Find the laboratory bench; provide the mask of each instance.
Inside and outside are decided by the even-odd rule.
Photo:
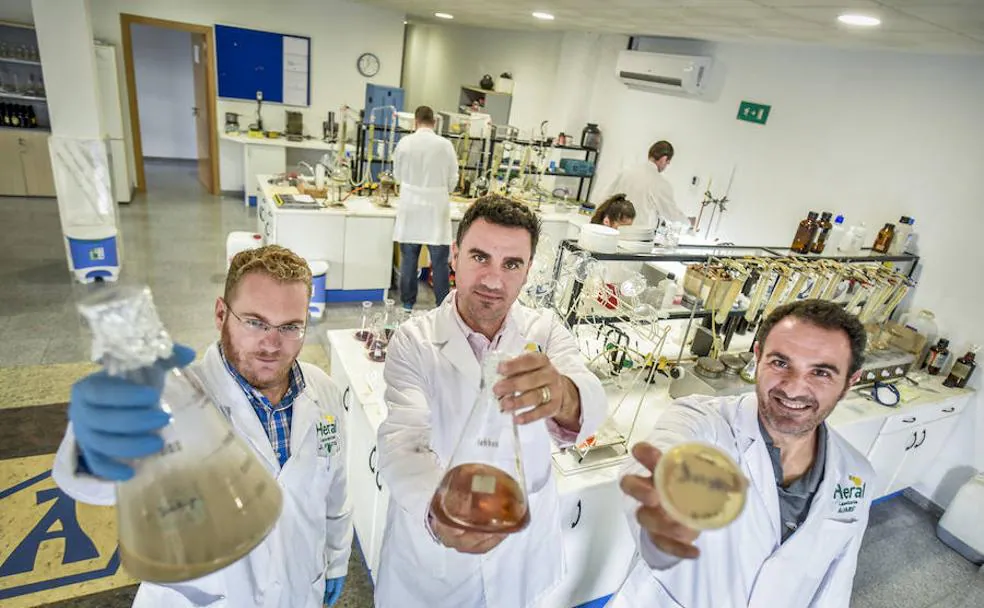
[[[911,486],[931,501],[951,469],[972,464],[976,441],[971,433],[960,433],[959,428],[974,427],[973,391],[943,387],[939,376],[904,390],[905,402],[897,407],[883,407],[851,390],[828,418],[828,424],[871,461],[878,479],[866,481],[877,499]],[[544,602],[543,606],[577,606],[615,593],[628,571],[636,546],[623,515],[623,498],[618,486],[618,473],[630,456],[623,454],[580,459],[570,450],[554,449],[553,464],[560,495],[566,577]],[[376,579],[389,496],[378,470],[377,432],[386,415],[382,364],[369,361],[364,345],[354,338],[355,329],[327,331],[327,347],[331,362],[331,377],[341,390],[349,436],[348,477],[356,530],[372,579]],[[628,439],[628,446],[645,439],[662,412],[669,408],[668,380],[658,375],[655,383],[621,389],[613,383],[605,387],[614,424]],[[676,352],[678,345],[667,343],[668,352]]]
[[[393,260],[393,232],[397,208],[376,206],[370,197],[353,196],[344,201],[342,206],[317,209],[282,209],[274,203],[274,194],[299,194],[295,187],[270,184],[273,174],[260,174],[255,177],[255,187],[259,195],[256,232],[262,235],[265,244],[277,244],[288,248],[309,261],[325,261],[329,266],[326,283],[328,302],[381,301],[391,283]],[[542,223],[542,234],[556,244],[578,233],[581,225],[589,221],[588,217],[571,212],[558,212],[553,205],[544,205],[538,213]],[[452,234],[471,201],[451,202]]]

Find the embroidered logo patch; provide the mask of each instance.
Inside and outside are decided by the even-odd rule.
[[[325,457],[337,451],[338,447],[338,432],[336,419],[333,415],[327,414],[322,419],[318,421],[316,426],[318,437],[318,457]]]
[[[837,501],[838,513],[849,513],[855,511],[859,502],[864,499],[866,490],[866,485],[862,479],[856,476],[850,475],[848,478],[849,483],[842,485],[839,482],[835,488],[833,499]]]

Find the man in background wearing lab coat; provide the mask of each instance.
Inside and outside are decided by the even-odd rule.
[[[673,187],[662,174],[671,162],[674,155],[674,147],[668,141],[658,141],[649,148],[647,162],[622,170],[609,190],[610,193],[624,193],[628,199],[633,202],[636,212],[635,225],[657,227],[660,221],[692,224],[691,219],[686,216],[675,203]]]
[[[531,310],[515,302],[528,274],[539,235],[539,221],[525,205],[494,195],[480,198],[464,213],[452,252],[457,289],[439,308],[405,322],[391,338],[384,370],[388,415],[378,430],[379,468],[391,494],[375,596],[377,608],[437,608],[521,608],[534,606],[564,574],[558,492],[551,471],[551,437],[562,445],[585,441],[607,416],[607,400],[599,380],[587,369],[573,337],[551,310]],[[507,536],[466,532],[443,525],[429,516],[429,503],[439,485],[480,389],[482,360],[487,352],[519,353],[532,344],[541,352],[529,352],[502,364],[498,370],[506,377],[492,388],[504,411],[527,410],[516,416],[532,522],[525,530]]]
[[[450,202],[449,193],[454,190],[458,180],[458,161],[451,142],[434,132],[435,122],[433,110],[425,105],[415,110],[415,132],[401,139],[394,153],[394,176],[401,186],[394,231],[394,241],[400,243],[400,283],[401,301],[405,309],[413,309],[417,298],[417,270],[422,246],[427,245],[431,263],[434,291],[437,305],[441,304],[449,292],[449,272],[448,261],[451,236]]]
[[[256,452],[259,460],[278,481],[283,493],[283,509],[277,524],[262,543],[236,563],[203,578],[172,585],[141,584],[133,605],[139,607],[319,608],[336,602],[341,593],[349,560],[353,529],[348,503],[342,404],[338,389],[320,368],[296,360],[303,344],[311,289],[311,272],[305,261],[286,248],[273,245],[237,253],[227,274],[224,295],[215,302],[215,323],[222,339],[208,348],[202,359],[188,368],[236,431]],[[81,380],[72,387],[68,429],[56,456],[52,475],[62,490],[80,502],[101,505],[115,504],[115,484],[134,475],[125,460],[153,455],[164,447],[156,431],[168,424],[169,417],[160,407],[160,391],[99,372]],[[177,345],[171,358],[156,365],[161,377],[171,367],[188,365],[195,358],[192,349]]]
[[[629,523],[640,549],[634,567],[610,606],[616,608],[651,606],[681,608],[796,607],[848,608],[859,550],[868,520],[874,471],[865,458],[823,422],[859,377],[867,335],[860,321],[833,303],[810,299],[777,308],[761,326],[755,349],[757,368],[755,395],[721,397],[693,396],[676,400],[660,419],[648,442],[632,447],[637,462],[629,466],[620,486],[631,499]],[[663,451],[680,442],[693,440],[711,443],[730,455],[750,481],[743,513],[728,527],[699,534],[669,517],[653,484],[652,473]]]

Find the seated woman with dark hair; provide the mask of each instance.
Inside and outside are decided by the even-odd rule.
[[[625,194],[618,193],[612,196],[602,203],[596,210],[591,219],[591,224],[600,224],[614,228],[626,225],[631,225],[635,219],[636,213],[633,203],[629,201]]]

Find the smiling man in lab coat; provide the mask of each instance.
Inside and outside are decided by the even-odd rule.
[[[539,235],[539,222],[527,206],[495,195],[480,198],[464,213],[452,252],[458,288],[439,308],[407,321],[392,335],[384,371],[388,415],[378,432],[380,472],[391,493],[375,597],[377,607],[524,608],[534,606],[562,578],[563,566],[558,492],[551,470],[551,438],[563,445],[583,441],[595,431],[607,414],[607,401],[599,380],[587,369],[573,337],[551,310],[531,310],[515,302],[527,277]],[[531,521],[525,530],[508,536],[464,532],[444,525],[429,516],[429,504],[454,450],[480,389],[482,359],[490,350],[516,354],[531,342],[542,352],[529,352],[501,365],[500,370],[506,378],[492,387],[504,410],[527,410],[517,416]]]
[[[228,567],[201,578],[174,585],[141,584],[134,601],[134,607],[313,608],[334,604],[339,599],[347,570],[353,531],[347,492],[344,431],[338,424],[343,418],[340,393],[322,369],[296,361],[306,333],[312,274],[306,262],[288,249],[271,245],[236,254],[227,273],[224,295],[215,302],[215,323],[221,338],[207,349],[202,359],[188,368],[235,430],[255,451],[259,460],[278,481],[283,493],[283,507],[277,525],[253,551]],[[156,431],[170,422],[160,407],[160,391],[100,372],[82,379],[73,386],[69,414],[70,423],[53,465],[53,477],[62,490],[80,502],[101,505],[115,504],[115,483],[134,476],[126,460],[159,453],[164,445]],[[188,365],[195,356],[190,348],[178,346],[170,362],[158,364],[160,375],[168,367]]]
[[[858,555],[868,519],[874,471],[865,458],[823,422],[859,376],[867,337],[861,322],[834,303],[808,299],[777,308],[761,326],[755,350],[757,366],[755,395],[723,397],[692,396],[677,400],[660,419],[648,442],[635,445],[632,452],[638,462],[630,466],[620,485],[631,499],[629,523],[639,544],[639,555],[625,583],[609,606],[616,608],[651,606],[678,608],[760,608],[787,607],[848,608]],[[730,526],[700,534],[671,519],[661,505],[651,474],[665,449],[691,439],[716,445],[734,459],[750,481],[744,511]]]
[[[419,106],[415,112],[415,132],[401,139],[394,153],[394,177],[401,184],[393,240],[399,244],[401,257],[400,280],[401,303],[405,309],[412,309],[416,302],[418,289],[417,272],[421,247],[426,244],[430,256],[436,302],[439,306],[449,292],[449,273],[448,260],[451,241],[450,194],[455,188],[458,180],[458,160],[451,142],[434,132],[435,122],[433,110],[427,106]]]

